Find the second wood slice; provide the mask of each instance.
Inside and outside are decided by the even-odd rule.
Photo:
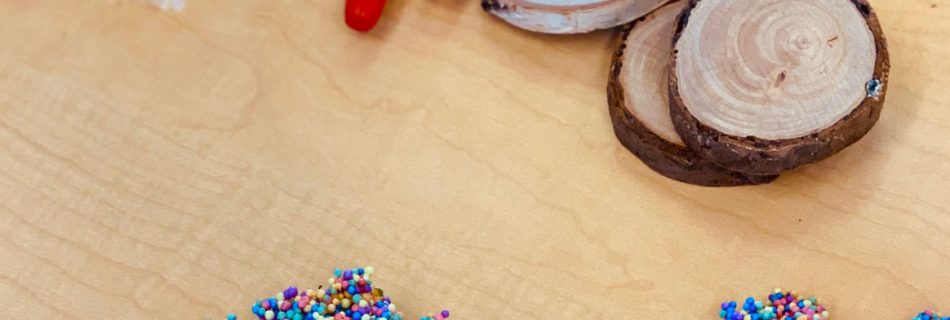
[[[668,84],[672,45],[678,15],[686,6],[686,1],[679,1],[665,6],[625,27],[621,35],[619,48],[614,57],[608,89],[609,108],[615,132],[620,142],[653,170],[665,176],[682,182],[705,186],[734,186],[766,183],[774,180],[775,176],[750,175],[728,170],[702,158],[685,145],[676,132],[670,114]]]

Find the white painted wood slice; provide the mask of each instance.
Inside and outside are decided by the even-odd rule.
[[[774,180],[776,176],[762,176],[748,175],[724,169],[704,159],[685,146],[675,130],[671,119],[668,92],[671,54],[678,15],[686,8],[687,1],[679,1],[664,6],[645,17],[625,27],[620,39],[620,46],[614,57],[608,92],[610,111],[616,135],[623,145],[652,169],[665,176],[686,183],[705,186],[733,186],[766,183]]]
[[[482,0],[482,6],[486,11],[518,27],[535,32],[558,34],[568,34],[583,33],[618,26],[641,17],[656,9],[670,0]]]
[[[865,0],[691,0],[688,14],[684,14],[677,31],[671,78],[672,112],[674,125],[685,143],[705,158],[730,169],[755,174],[777,174],[804,164],[821,160],[854,143],[866,134],[878,119],[885,95],[889,65],[886,44],[877,18]]]

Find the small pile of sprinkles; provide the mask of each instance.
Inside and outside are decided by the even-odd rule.
[[[784,292],[780,289],[776,289],[773,293],[769,295],[767,302],[757,300],[753,297],[748,297],[740,308],[735,301],[730,301],[722,303],[718,318],[726,320],[825,320],[829,319],[829,313],[823,306],[818,303],[818,299],[814,297],[803,299],[792,291]]]
[[[382,290],[374,287],[370,279],[373,272],[372,267],[343,270],[339,269],[335,270],[334,278],[330,278],[326,287],[320,286],[315,290],[300,290],[296,287],[292,286],[270,298],[259,300],[251,307],[251,312],[261,320],[404,320],[403,315],[396,311],[396,306],[389,297],[384,296]],[[449,310],[442,310],[441,312],[421,317],[420,320],[442,320],[449,317]],[[235,320],[236,316],[228,314],[228,320]]]
[[[946,317],[942,317],[939,313],[936,313],[930,310],[927,310],[920,313],[915,317],[911,320],[950,320],[950,316]]]

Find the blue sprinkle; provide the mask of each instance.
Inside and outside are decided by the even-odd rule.
[[[883,89],[882,81],[875,79],[870,81],[867,84],[867,97],[872,98],[874,98],[879,97]]]

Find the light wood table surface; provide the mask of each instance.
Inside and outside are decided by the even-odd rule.
[[[654,319],[714,319],[720,302],[783,287],[825,298],[837,319],[907,319],[924,307],[950,311],[950,92],[950,3],[943,0],[873,0],[890,42],[893,68],[886,109],[878,126],[860,143],[827,161],[790,173],[769,186],[723,189],[693,187],[668,180],[650,171],[615,140],[607,113],[605,87],[614,31],[568,37],[536,35],[516,30],[483,13],[476,0],[392,0],[379,28],[369,35],[350,32],[342,22],[343,0],[275,1],[193,0],[183,12],[165,12],[133,0],[9,0],[0,2],[0,295],[6,319],[222,319],[230,311],[250,320],[249,304],[293,284],[309,288],[324,282],[335,267],[374,265],[377,282],[410,318],[448,307],[456,319]]]

